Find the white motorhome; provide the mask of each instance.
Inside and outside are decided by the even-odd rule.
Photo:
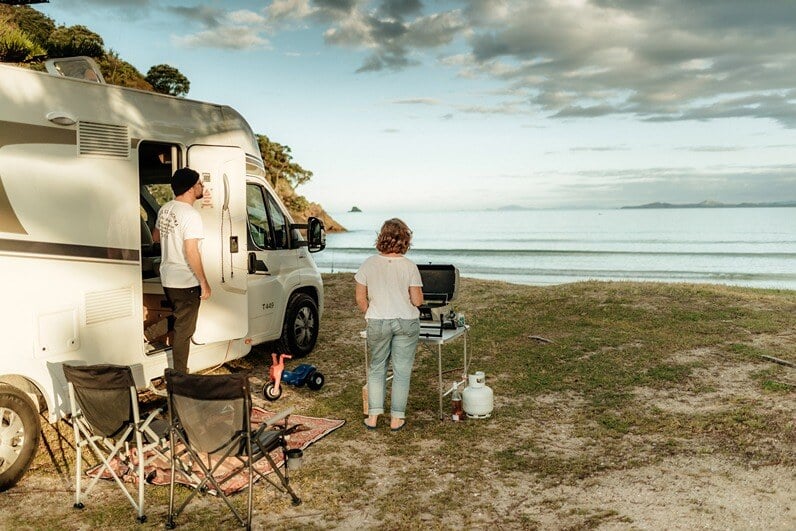
[[[194,205],[204,221],[203,261],[213,295],[202,303],[188,365],[195,372],[246,355],[254,344],[280,340],[280,348],[299,356],[309,353],[315,345],[323,304],[322,280],[310,254],[325,246],[323,223],[312,217],[306,225],[295,225],[268,182],[256,139],[247,123],[233,108],[108,85],[92,77],[77,79],[66,77],[57,62],[48,66],[49,74],[0,64],[0,307],[0,491],[10,487],[25,473],[37,449],[39,433],[39,412],[47,411],[50,423],[58,421],[68,410],[67,388],[61,367],[63,363],[91,364],[102,363],[130,365],[141,390],[163,374],[171,353],[165,334],[170,311],[158,276],[159,252],[150,239],[159,206],[170,198],[169,178],[175,169],[188,166],[201,173],[206,196]],[[306,240],[298,231],[307,228]]]

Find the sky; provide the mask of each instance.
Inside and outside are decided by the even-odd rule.
[[[106,45],[143,73],[162,62],[178,68],[191,82],[190,98],[231,105],[247,119],[254,131],[290,147],[296,161],[315,175],[297,191],[335,213],[355,207],[371,211],[420,211],[488,209],[514,205],[529,208],[609,208],[654,202],[687,203],[714,200],[728,203],[796,200],[796,2],[789,0],[445,0],[51,0],[35,7],[63,25],[82,24],[101,35]]]

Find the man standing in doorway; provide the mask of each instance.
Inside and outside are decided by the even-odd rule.
[[[188,373],[188,360],[191,338],[195,330],[200,302],[210,297],[211,291],[203,269],[200,245],[204,235],[200,214],[193,207],[194,202],[203,197],[203,186],[198,173],[190,168],[181,168],[174,172],[171,184],[175,199],[162,206],[159,211],[153,239],[161,241],[161,256],[160,275],[165,294],[174,312],[174,336],[172,344],[173,368],[184,373]]]

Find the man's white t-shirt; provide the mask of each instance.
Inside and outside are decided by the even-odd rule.
[[[172,200],[161,207],[159,211],[156,226],[160,234],[161,250],[162,260],[161,258],[160,272],[161,282],[164,287],[177,288],[187,288],[194,287],[200,284],[198,279],[190,268],[187,262],[184,249],[184,241],[188,239],[203,239],[203,227],[200,215],[192,206],[180,201]]]
[[[417,266],[410,260],[405,257],[388,257],[380,255],[374,255],[365,260],[355,275],[355,281],[367,287],[369,305],[365,315],[365,319],[418,319],[420,310],[411,303],[409,293],[409,286],[415,286],[422,287],[422,280]]]

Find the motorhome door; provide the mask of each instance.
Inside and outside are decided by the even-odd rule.
[[[202,215],[205,237],[201,244],[202,263],[213,293],[209,299],[202,301],[193,341],[198,344],[241,338],[248,332],[246,227],[245,154],[241,148],[197,145],[188,148],[188,166],[199,173],[204,185],[204,197],[193,205]]]

